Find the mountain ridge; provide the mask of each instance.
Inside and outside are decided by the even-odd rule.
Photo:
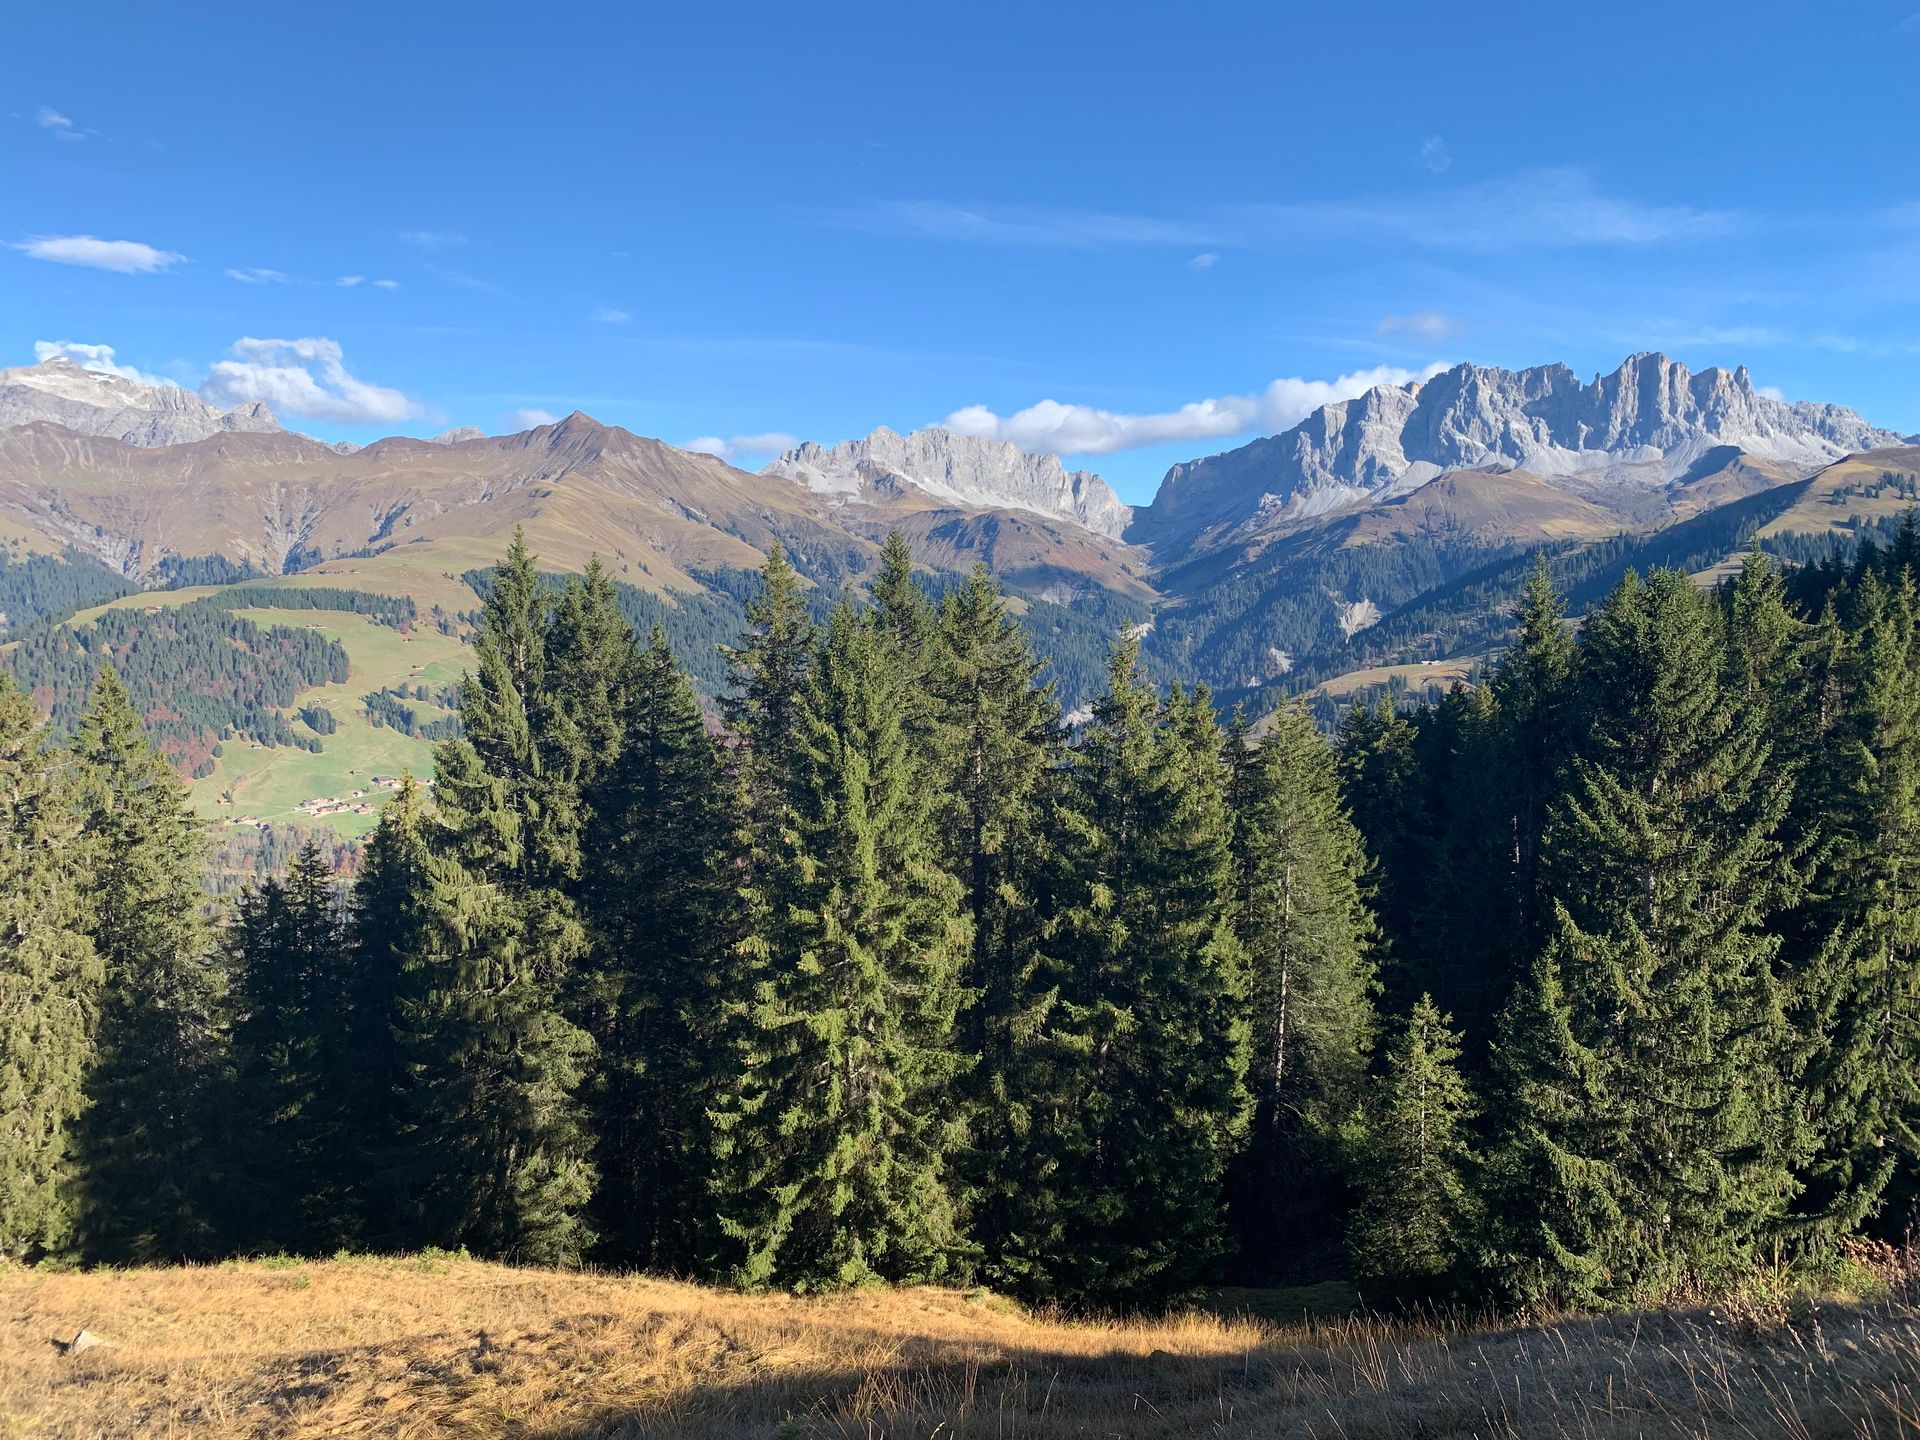
[[[128,376],[89,369],[55,355],[34,365],[0,369],[0,428],[13,428],[40,421],[57,424],[78,434],[114,439],[146,449],[200,441],[222,433],[278,433],[284,429],[264,402],[254,401],[222,412],[182,386],[146,383]]]
[[[1693,371],[1658,352],[1641,352],[1586,385],[1563,363],[1515,371],[1462,364],[1423,381],[1375,388],[1356,398],[1324,405],[1289,430],[1170,468],[1151,505],[1139,512],[1128,536],[1165,549],[1193,544],[1211,530],[1300,521],[1401,493],[1450,470],[1509,464],[1576,491],[1607,485],[1657,486],[1675,480],[1709,450],[1731,445],[1747,456],[1814,469],[1850,453],[1900,443],[1896,433],[1875,427],[1846,407],[1780,400],[1757,392],[1745,367]]]
[[[760,473],[781,476],[843,503],[871,503],[875,497],[898,498],[901,486],[911,486],[938,500],[973,508],[1019,509],[1070,521],[1096,533],[1119,539],[1133,514],[1100,476],[1084,471],[1067,471],[1057,454],[1030,454],[1007,442],[959,434],[941,427],[925,427],[902,435],[882,425],[863,437],[827,446],[807,441],[771,461]]]

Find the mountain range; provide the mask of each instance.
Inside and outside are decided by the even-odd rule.
[[[0,372],[0,535],[13,555],[88,556],[140,588],[298,574],[302,583],[402,592],[455,613],[472,602],[465,574],[495,557],[516,524],[555,570],[603,555],[619,580],[669,606],[732,591],[778,539],[810,579],[832,591],[867,572],[887,531],[902,530],[930,572],[957,572],[982,559],[1024,601],[1064,608],[1102,626],[1149,626],[1148,657],[1172,673],[1234,691],[1317,673],[1430,658],[1434,648],[1368,639],[1381,621],[1471,570],[1541,546],[1561,551],[1621,536],[1650,537],[1718,514],[1739,546],[1759,531],[1813,536],[1882,523],[1905,502],[1884,484],[1802,504],[1810,478],[1841,466],[1904,476],[1915,468],[1915,444],[1837,405],[1787,402],[1757,391],[1746,369],[1690,371],[1664,355],[1640,354],[1586,383],[1561,364],[1516,371],[1467,365],[1321,407],[1289,431],[1172,467],[1150,506],[1130,509],[1100,477],[1003,443],[931,428],[793,448],[756,474],[580,415],[504,437],[461,428],[429,440],[394,437],[353,450],[286,431],[261,404],[221,412],[187,390],[84,369],[63,358]]]

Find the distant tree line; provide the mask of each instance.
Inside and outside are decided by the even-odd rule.
[[[285,714],[303,689],[345,681],[348,671],[347,653],[338,642],[305,627],[263,627],[232,613],[224,604],[203,601],[148,611],[132,608],[104,610],[91,624],[39,628],[25,635],[0,658],[15,681],[63,732],[75,725],[93,689],[108,669],[114,670],[154,739],[183,773],[205,772],[217,745],[230,738],[319,750],[320,739],[295,732]]]
[[[1123,638],[1086,724],[1069,729],[1029,637],[983,569],[933,601],[896,536],[869,588],[817,618],[776,548],[730,647],[721,727],[711,727],[662,630],[637,639],[603,568],[552,586],[518,538],[488,584],[456,737],[439,745],[434,794],[403,784],[344,890],[316,848],[245,892],[228,927],[208,930],[192,818],[111,671],[65,747],[54,746],[24,695],[1,692],[0,989],[13,1042],[0,1052],[0,1252],[119,1262],[441,1244],[534,1263],[617,1263],[761,1288],[962,1280],[1070,1307],[1151,1304],[1212,1284],[1356,1275],[1373,1294],[1599,1309],[1737,1289],[1759,1270],[1819,1278],[1862,1232],[1900,1231],[1912,1211],[1920,1136],[1920,603],[1913,532],[1793,591],[1761,555],[1716,591],[1671,570],[1627,574],[1572,636],[1544,562],[1522,593],[1516,641],[1482,684],[1415,711],[1356,709],[1333,747],[1299,709],[1221,725],[1205,690],[1155,687]]]
[[[121,573],[93,557],[70,548],[60,557],[31,553],[16,555],[0,549],[0,631],[12,636],[42,624],[56,623],[79,611],[135,592],[140,588]]]
[[[457,715],[425,720],[404,698],[405,686],[398,689],[384,689],[369,693],[363,697],[363,707],[370,722],[375,728],[392,728],[413,738],[437,741],[457,736],[460,732],[460,723]],[[420,685],[414,698],[428,700],[426,687]]]

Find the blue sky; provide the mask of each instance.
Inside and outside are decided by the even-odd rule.
[[[545,5],[164,6],[29,0],[9,7],[0,83],[0,365],[33,361],[37,342],[112,347],[112,362],[233,399],[265,397],[293,428],[354,441],[473,423],[493,432],[575,408],[677,444],[722,442],[747,466],[782,434],[824,440],[943,421],[1073,455],[1143,501],[1169,464],[1284,427],[1318,399],[1448,361],[1608,370],[1636,349],[1663,349],[1696,366],[1743,363],[1786,397],[1841,402],[1905,433],[1920,424],[1920,0],[1694,5],[1393,4]]]

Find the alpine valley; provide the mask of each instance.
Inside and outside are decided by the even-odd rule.
[[[101,666],[114,663],[205,814],[242,827],[317,821],[351,837],[372,826],[381,789],[403,770],[431,774],[433,739],[448,732],[479,589],[517,526],[549,572],[577,571],[599,555],[635,624],[661,623],[699,686],[715,695],[766,552],[779,543],[823,607],[871,574],[889,531],[903,534],[936,590],[983,562],[1016,600],[1070,710],[1099,691],[1109,641],[1131,627],[1158,677],[1199,683],[1258,714],[1305,693],[1326,712],[1387,686],[1423,692],[1467,674],[1506,641],[1514,601],[1539,551],[1576,615],[1630,569],[1672,565],[1711,579],[1754,546],[1799,563],[1889,535],[1920,494],[1920,436],[1902,437],[1834,404],[1788,403],[1756,391],[1745,369],[1692,372],[1664,355],[1643,353],[1587,383],[1561,364],[1517,371],[1467,366],[1323,407],[1286,432],[1172,467],[1149,506],[1130,510],[1099,477],[1001,442],[927,429],[796,447],[754,474],[580,414],[505,437],[466,430],[350,448],[289,432],[261,404],[220,412],[185,390],[87,370],[61,358],[0,372],[0,588],[9,666],[55,719],[71,718]]]

